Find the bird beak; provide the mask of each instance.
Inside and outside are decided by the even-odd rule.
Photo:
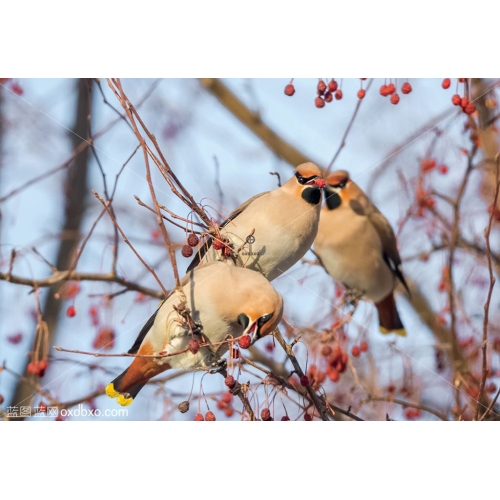
[[[320,176],[316,176],[316,177],[307,182],[306,186],[307,185],[314,185],[319,187],[320,189],[325,187],[326,183],[324,179]]]

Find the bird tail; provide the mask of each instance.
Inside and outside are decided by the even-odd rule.
[[[394,298],[394,294],[392,293],[381,301],[375,304],[379,315],[379,329],[382,334],[388,334],[393,332],[400,336],[406,336],[406,331],[399,316]]]
[[[130,366],[110,383],[106,387],[105,391],[107,395],[111,398],[117,398],[117,402],[122,406],[127,406],[131,404],[139,392],[144,386],[146,382],[137,383],[128,387],[123,383],[126,376],[130,368]]]

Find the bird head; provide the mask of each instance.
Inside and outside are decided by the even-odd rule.
[[[321,199],[321,189],[325,186],[325,182],[323,178],[320,169],[313,163],[309,162],[300,165],[295,169],[294,176],[282,187],[290,191],[295,195],[303,199],[308,203],[312,205],[316,205],[320,203]]]
[[[337,208],[344,202],[348,201],[350,197],[350,189],[352,182],[349,177],[349,173],[344,170],[339,170],[329,175],[326,180],[325,193],[325,199],[327,208],[330,210]]]
[[[274,294],[267,294],[258,304],[254,304],[253,307],[247,307],[245,312],[239,313],[237,322],[244,327],[243,335],[249,335],[251,339],[250,345],[252,345],[259,339],[268,335],[273,332],[281,320],[283,311],[283,300],[281,296],[278,292],[274,291]]]

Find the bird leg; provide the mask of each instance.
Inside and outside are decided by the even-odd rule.
[[[223,358],[218,358],[211,362],[210,369],[209,367],[209,372],[210,374],[214,374],[226,371],[227,365],[227,360]]]

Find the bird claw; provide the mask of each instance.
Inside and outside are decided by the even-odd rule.
[[[364,293],[362,291],[355,289],[347,289],[345,294],[344,297],[345,303],[354,306],[356,306],[359,300],[363,297]]]
[[[210,375],[211,374],[215,374],[220,372],[226,369],[227,367],[227,363],[226,359],[220,358],[211,363],[209,370]]]

